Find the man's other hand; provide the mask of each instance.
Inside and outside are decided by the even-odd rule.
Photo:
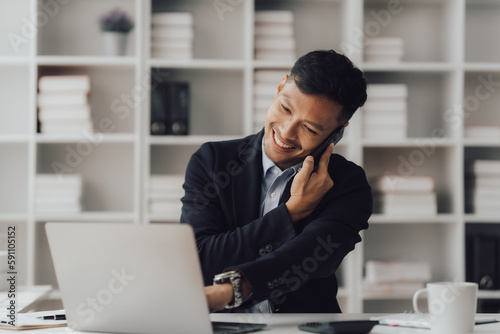
[[[217,284],[209,286],[205,286],[204,288],[210,312],[213,312],[223,310],[233,299],[233,287],[231,283],[226,283],[224,284]]]

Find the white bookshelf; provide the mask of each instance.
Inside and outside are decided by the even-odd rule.
[[[340,297],[344,312],[395,312],[408,310],[411,295],[366,294],[361,290],[364,264],[368,260],[406,261],[423,260],[431,262],[433,280],[465,280],[465,225],[479,223],[499,224],[500,217],[479,215],[466,210],[465,199],[470,196],[464,186],[465,162],[473,159],[500,159],[500,143],[493,140],[463,138],[463,125],[489,124],[500,125],[497,108],[500,101],[500,87],[495,86],[488,98],[479,100],[478,108],[469,111],[463,102],[472,101],[483,77],[500,83],[500,44],[494,42],[499,28],[500,4],[496,1],[462,0],[432,0],[405,2],[391,13],[386,0],[285,0],[227,2],[232,10],[218,14],[212,2],[197,0],[73,0],[47,12],[45,0],[0,0],[1,35],[17,34],[25,39],[15,47],[6,39],[0,40],[0,97],[2,101],[0,132],[0,227],[18,224],[23,269],[20,277],[23,284],[55,284],[55,279],[43,228],[46,221],[125,222],[133,224],[174,223],[177,217],[148,213],[149,176],[153,174],[182,174],[191,155],[203,142],[238,138],[252,133],[253,92],[254,70],[275,69],[288,73],[294,62],[253,60],[254,13],[258,10],[293,10],[295,18],[294,26],[298,56],[317,48],[343,50],[365,73],[369,83],[405,83],[408,87],[408,138],[399,141],[363,139],[363,109],[356,114],[336,151],[362,166],[369,177],[385,173],[401,174],[401,160],[414,161],[410,175],[428,175],[435,178],[439,213],[433,217],[398,217],[375,213],[370,220],[370,228],[362,233],[363,240],[342,264]],[[36,99],[38,77],[48,74],[89,74],[92,84],[90,100],[96,133],[90,138],[81,134],[55,135],[37,133]],[[51,173],[53,161],[65,162],[69,148],[83,152],[81,162],[70,168],[84,178],[84,212],[76,215],[37,214],[34,207],[36,173]],[[190,134],[186,136],[149,136],[151,73],[190,83]],[[194,18],[194,59],[163,59],[150,57],[151,13],[163,11],[190,11]],[[135,22],[125,57],[109,57],[104,55],[97,19],[102,13],[118,6],[133,16]],[[368,63],[363,61],[363,38],[401,36],[405,40],[403,61],[399,63]],[[43,19],[44,15],[49,19],[38,23],[37,33],[24,37],[27,20]],[[481,291],[481,298],[498,297],[498,292]],[[123,96],[135,96],[125,104]]]

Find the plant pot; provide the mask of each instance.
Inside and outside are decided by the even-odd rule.
[[[102,36],[104,48],[105,55],[110,56],[121,56],[125,55],[127,44],[128,33],[114,32],[106,31],[102,32]]]

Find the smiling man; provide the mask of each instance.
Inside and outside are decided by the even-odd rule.
[[[361,71],[353,65],[349,59],[331,50],[310,52],[298,59],[289,75],[285,75],[277,87],[275,97],[267,113],[264,129],[257,134],[238,140],[206,143],[192,156],[186,172],[181,223],[190,224],[194,230],[204,277],[207,301],[211,311],[229,310],[235,312],[275,312],[308,313],[341,312],[335,296],[338,288],[335,273],[344,257],[361,241],[359,232],[368,227],[367,221],[372,211],[371,191],[362,168],[333,152],[333,143],[321,154],[316,168],[311,154],[339,127],[345,127],[355,111],[366,102],[366,81]]]

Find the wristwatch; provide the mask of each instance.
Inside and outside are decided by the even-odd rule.
[[[233,287],[233,300],[224,308],[229,309],[235,308],[239,306],[243,303],[243,294],[241,282],[241,274],[237,271],[228,271],[214,276],[213,284],[220,284],[231,283]]]

